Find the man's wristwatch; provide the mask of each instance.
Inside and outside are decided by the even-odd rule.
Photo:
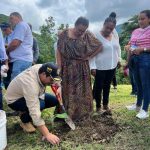
[[[144,52],[148,51],[147,50],[147,48],[144,48]]]

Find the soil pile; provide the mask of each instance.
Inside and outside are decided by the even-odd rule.
[[[70,128],[65,124],[60,123],[56,123],[57,125],[54,129],[55,134],[57,134],[63,140],[68,140],[73,142],[77,142],[78,144],[87,143],[98,143],[109,142],[111,138],[115,135],[118,130],[119,132],[119,127],[115,122],[111,116],[109,116],[93,115],[92,117],[84,119],[84,120],[77,122],[75,122],[76,128],[74,131],[70,130]]]

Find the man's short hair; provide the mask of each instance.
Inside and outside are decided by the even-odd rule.
[[[9,15],[11,16],[15,16],[21,19],[22,21],[22,17],[20,13],[16,12],[13,12]]]

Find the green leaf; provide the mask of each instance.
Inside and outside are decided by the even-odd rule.
[[[57,114],[53,117],[58,118],[64,119],[68,118],[68,117],[67,113],[63,113],[61,114]]]

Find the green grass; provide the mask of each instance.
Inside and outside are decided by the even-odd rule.
[[[98,144],[96,143],[89,143],[77,144],[79,143],[69,141],[69,139],[65,141],[62,141],[59,146],[53,146],[48,143],[44,142],[41,141],[41,136],[39,132],[37,131],[36,133],[32,134],[28,134],[23,132],[21,128],[19,126],[19,121],[20,121],[18,117],[9,117],[7,123],[7,129],[8,145],[7,149],[10,150],[150,150],[150,118],[146,120],[140,120],[135,117],[136,113],[137,112],[130,112],[126,110],[125,106],[130,104],[134,102],[136,98],[130,96],[131,87],[128,85],[121,85],[117,87],[119,88],[118,89],[116,93],[113,89],[111,89],[110,100],[110,106],[112,109],[113,115],[113,119],[114,119],[116,123],[118,123],[121,130],[113,137],[109,143]],[[44,119],[45,118],[47,123],[52,123],[52,110],[47,110],[43,112]],[[49,125],[49,129],[53,132],[53,130],[54,126]],[[78,135],[76,135],[79,139]]]

